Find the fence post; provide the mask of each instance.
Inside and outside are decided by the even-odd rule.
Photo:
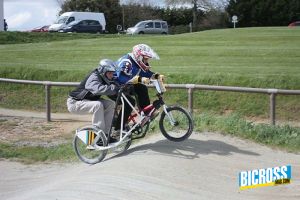
[[[270,121],[272,125],[275,125],[276,123],[276,110],[275,112],[276,106],[276,95],[275,93],[271,93],[270,96]]]
[[[51,120],[51,111],[50,96],[50,89],[51,87],[50,82],[46,82],[44,83],[45,85],[45,93],[46,91],[45,95],[46,111],[46,116],[47,122],[50,122]]]
[[[271,124],[274,125],[276,124],[276,94],[272,93],[270,96],[270,116]]]
[[[195,88],[195,84],[186,84],[186,88],[188,88],[188,110],[191,112],[189,113],[193,113],[193,89]]]

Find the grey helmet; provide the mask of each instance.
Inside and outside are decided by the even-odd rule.
[[[113,61],[109,59],[103,59],[99,61],[98,71],[106,83],[110,83],[111,81],[110,79],[109,81],[105,74],[107,73],[105,72],[115,72],[117,67],[114,61]]]

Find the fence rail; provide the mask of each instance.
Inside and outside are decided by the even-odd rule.
[[[193,112],[193,96],[194,90],[200,90],[223,91],[233,92],[250,93],[260,93],[269,95],[270,101],[270,123],[275,125],[276,121],[276,95],[300,95],[300,90],[289,90],[277,89],[257,88],[241,87],[219,86],[209,85],[187,84],[166,84],[166,88],[181,89],[188,89],[188,108],[190,112]],[[79,85],[79,82],[60,82],[40,81],[22,80],[12,79],[0,78],[0,82],[16,83],[23,84],[44,85],[45,89],[46,117],[47,121],[51,121],[51,106],[50,102],[51,96],[51,92],[50,90],[52,86],[60,86],[62,87],[75,86]]]

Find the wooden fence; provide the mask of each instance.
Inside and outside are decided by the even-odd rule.
[[[270,123],[275,125],[276,121],[276,95],[300,95],[300,90],[288,90],[276,89],[256,88],[240,87],[218,86],[208,85],[186,84],[167,84],[165,88],[182,89],[186,89],[188,93],[188,108],[190,112],[193,112],[193,94],[195,90],[201,90],[224,91],[234,92],[247,93],[260,93],[269,95],[270,101],[269,105],[270,109],[269,108],[270,116]],[[0,82],[17,83],[22,84],[26,84],[43,85],[45,88],[45,95],[46,113],[46,117],[47,121],[51,121],[51,103],[50,105],[51,99],[51,86],[59,86],[64,87],[75,86],[79,85],[79,82],[58,82],[42,81],[20,80],[12,79],[0,78]]]

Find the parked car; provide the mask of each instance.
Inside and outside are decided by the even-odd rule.
[[[300,27],[300,21],[296,21],[291,23],[287,26],[290,27]]]
[[[166,21],[158,20],[145,20],[147,21],[142,21],[138,23],[133,27],[128,28],[126,32],[128,34],[168,34],[168,25]]]
[[[74,21],[69,24],[68,25],[68,26],[62,29],[61,32],[70,32],[87,33],[101,33],[103,32],[102,25],[98,22],[100,21],[94,20],[83,20],[81,21]]]
[[[49,28],[49,32],[56,32],[62,30],[62,29],[67,27],[71,22],[75,21],[90,20],[94,20],[99,21],[103,29],[102,30],[103,33],[105,31],[106,23],[105,17],[103,13],[85,12],[66,12],[59,16],[55,23],[50,26]]]
[[[48,32],[48,29],[50,25],[46,25],[44,26],[40,26],[35,28],[30,31],[31,32]]]

